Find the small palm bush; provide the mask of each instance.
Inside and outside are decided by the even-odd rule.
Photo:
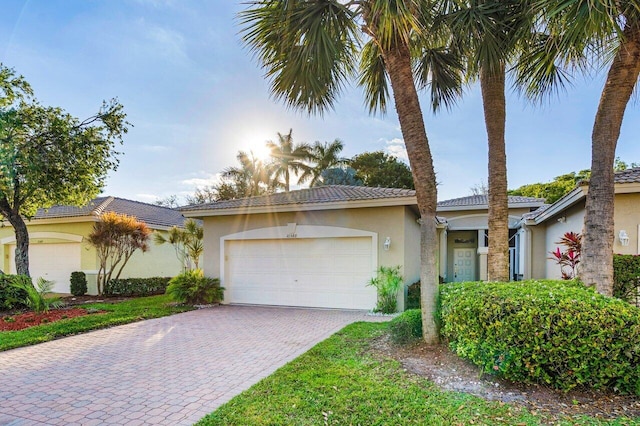
[[[381,266],[378,270],[376,277],[371,279],[368,285],[377,288],[377,304],[374,312],[389,314],[397,312],[397,293],[403,283],[403,279],[400,273],[400,266],[390,267]]]
[[[213,278],[205,277],[201,269],[194,269],[196,270],[187,271],[178,275],[170,280],[165,293],[169,295],[174,299],[180,302],[191,304],[207,304],[216,303],[222,301],[224,288],[220,286],[220,282],[218,278]]]
[[[12,284],[12,285],[26,293],[26,297],[24,303],[27,307],[37,313],[47,312],[52,308],[56,309],[62,306],[63,304],[59,297],[49,297],[49,296],[54,285],[54,281],[48,281],[41,277],[39,277],[36,286],[32,285],[28,280],[18,281]]]

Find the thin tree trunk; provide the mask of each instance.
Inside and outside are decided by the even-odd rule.
[[[438,334],[435,319],[436,302],[438,294],[438,280],[437,257],[438,242],[436,224],[437,190],[432,158],[429,146],[417,92],[413,77],[409,48],[405,44],[401,44],[384,53],[385,65],[389,76],[402,133],[407,150],[416,189],[417,202],[421,217],[421,269],[420,273],[421,281],[421,300],[423,331],[423,336],[426,342],[431,344],[438,343]]]
[[[509,281],[509,239],[508,216],[507,174],[505,144],[506,104],[505,95],[505,67],[502,65],[494,69],[483,67],[480,76],[485,121],[488,138],[488,231],[489,238],[488,251],[488,281]]]
[[[6,198],[2,198],[0,201],[0,213],[7,219],[14,229],[16,239],[15,260],[16,272],[17,274],[30,276],[29,269],[29,257],[28,253],[29,245],[29,236],[26,224],[24,220],[17,209],[12,209]]]
[[[615,194],[613,165],[614,167],[615,152],[626,107],[636,85],[640,71],[640,25],[637,21],[632,28],[627,21],[622,42],[609,70],[596,115],[592,135],[592,157],[591,174],[586,203],[585,224],[580,277],[587,286],[595,286],[599,293],[610,296],[613,292],[613,245],[615,236],[614,227],[614,202]]]

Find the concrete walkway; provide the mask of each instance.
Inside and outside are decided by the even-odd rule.
[[[0,353],[0,425],[88,425],[109,424],[145,425],[190,425],[286,363],[350,323],[362,320],[379,320],[362,312],[326,310],[237,306],[220,306],[112,328]]]

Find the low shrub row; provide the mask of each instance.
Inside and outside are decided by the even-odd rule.
[[[153,277],[151,278],[137,278],[113,279],[107,283],[104,290],[104,294],[108,296],[146,296],[164,294],[171,278],[172,277]]]
[[[32,283],[31,279],[24,275],[18,275],[0,274],[0,310],[5,310],[18,309],[27,307],[26,301],[28,300],[28,295],[25,289],[21,285],[27,284],[31,285]]]
[[[399,344],[405,344],[422,337],[422,324],[421,309],[411,309],[405,311],[393,319],[389,324],[390,335],[393,342]]]
[[[440,314],[442,325],[441,334],[449,340],[452,351],[482,367],[485,372],[493,373],[514,381],[545,383],[561,389],[569,389],[582,385],[594,388],[607,388],[640,395],[640,309],[618,299],[605,297],[574,281],[528,281],[507,283],[456,283],[442,285]]]
[[[628,255],[614,254],[613,262],[614,268],[614,279],[613,296],[632,303],[639,303],[640,284],[640,255]]]
[[[224,287],[220,287],[220,280],[216,278],[205,277],[203,271],[199,269],[187,271],[171,279],[165,293],[177,301],[190,304],[209,304],[218,303],[223,300]]]

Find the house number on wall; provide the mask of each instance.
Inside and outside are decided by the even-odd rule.
[[[286,233],[286,238],[297,238],[297,233],[288,233],[287,235]]]

